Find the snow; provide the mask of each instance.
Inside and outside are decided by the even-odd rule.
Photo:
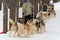
[[[0,11],[0,32],[4,31],[2,30],[3,28],[3,10],[1,10]],[[3,9],[3,5],[2,4],[2,9]]]
[[[54,3],[55,7],[54,5],[55,9],[53,10],[55,10],[57,15],[56,16],[55,18],[51,18],[50,20],[47,20],[46,27],[46,32],[42,34],[31,35],[31,37],[30,38],[26,38],[16,37],[8,37],[7,34],[0,34],[0,40],[60,40],[60,2],[56,3]],[[2,22],[3,18],[3,15],[1,10],[0,13],[0,33],[2,31],[3,25],[3,20]]]

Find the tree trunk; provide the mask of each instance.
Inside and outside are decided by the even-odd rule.
[[[24,0],[20,0],[20,6],[21,8],[24,2]]]
[[[58,0],[53,0],[53,4],[54,3],[58,2]]]
[[[34,4],[34,10],[35,16],[38,12],[38,2],[39,4],[39,11],[43,10],[41,9],[40,0],[29,0],[30,2],[30,4],[31,2],[33,6]]]
[[[0,0],[0,11],[2,8],[2,3],[1,5],[2,1],[3,0]]]
[[[5,33],[9,30],[7,29],[8,27],[7,28],[8,18],[8,12],[6,0],[4,0],[3,3],[3,32]]]
[[[16,23],[18,18],[17,14],[18,16],[18,11],[19,5],[17,0],[11,0],[9,1],[10,13],[10,18],[12,18]],[[11,25],[10,23],[10,28],[8,29],[11,29]]]

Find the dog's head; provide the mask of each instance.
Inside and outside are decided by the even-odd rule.
[[[26,24],[25,23],[26,27],[30,27],[32,24],[32,20],[28,20]]]
[[[51,6],[47,6],[47,11],[51,11],[52,9],[52,7]]]
[[[47,15],[48,14],[44,14],[45,18]]]
[[[43,14],[42,19],[46,19],[48,16],[48,12],[43,12]]]
[[[29,25],[32,23],[31,19],[30,21],[29,19],[26,24]]]
[[[40,14],[40,16],[43,16],[43,11],[41,11]]]

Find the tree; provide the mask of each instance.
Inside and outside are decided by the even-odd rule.
[[[8,18],[8,13],[7,4],[7,0],[3,0],[3,32],[6,33],[8,29],[7,30],[8,26],[7,28]]]
[[[10,13],[10,18],[11,18],[16,22],[17,22],[18,16],[17,17],[19,8],[19,3],[18,2],[20,1],[16,0],[9,0],[8,5],[9,3]],[[11,25],[10,23],[10,27],[11,29]]]

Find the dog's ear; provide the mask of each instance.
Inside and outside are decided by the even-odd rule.
[[[9,21],[12,25],[13,24],[15,23],[13,19],[9,19]]]

